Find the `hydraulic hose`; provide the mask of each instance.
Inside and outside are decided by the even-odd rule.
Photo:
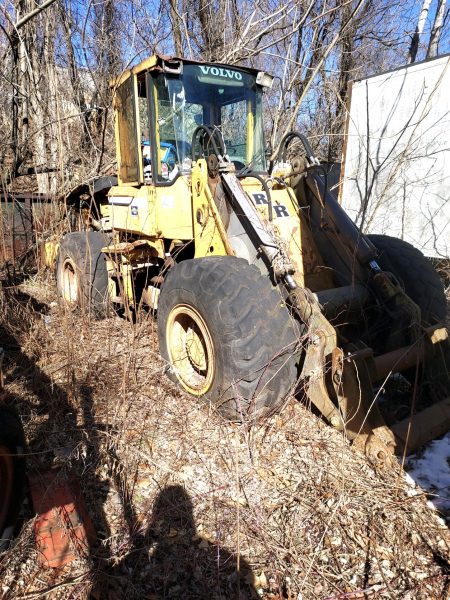
[[[269,188],[267,183],[261,175],[255,172],[251,171],[247,171],[244,169],[239,172],[235,173],[238,179],[242,179],[246,177],[251,177],[257,179],[261,184],[263,189],[266,194],[268,203],[268,215],[270,223],[273,219],[273,208],[271,196]]]
[[[224,156],[225,152],[225,146],[222,135],[219,130],[215,128],[211,128],[204,125],[199,125],[193,133],[192,138],[192,160],[195,161],[197,157],[195,153],[195,146],[197,142],[200,144],[201,134],[208,136],[208,142],[210,142],[213,148],[214,153],[218,156]],[[218,140],[219,144],[218,146],[216,140]]]
[[[298,138],[302,143],[305,149],[308,160],[313,163],[317,160],[311,147],[309,141],[305,135],[298,132],[290,132],[283,137],[280,143],[280,148],[277,159],[281,159],[282,162],[285,162],[286,158],[287,149],[290,143],[293,139]]]

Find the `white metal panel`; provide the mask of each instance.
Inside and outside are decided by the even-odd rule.
[[[420,249],[426,255],[432,257],[450,257],[450,56],[445,56],[359,81],[353,82],[344,167],[344,177],[341,193],[341,202],[350,215],[365,232],[387,234],[404,239]]]

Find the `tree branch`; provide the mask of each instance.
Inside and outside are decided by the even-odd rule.
[[[340,39],[342,34],[351,22],[363,4],[367,0],[359,0],[359,1],[338,33],[336,34],[311,74],[308,80],[304,86],[301,94],[297,101],[290,119],[281,138],[283,138],[292,128],[297,117],[300,107],[316,76],[332,50],[336,45]],[[279,144],[273,152],[269,160],[274,160],[278,154]]]
[[[30,20],[57,0],[45,0],[42,5],[38,6],[38,7],[31,11],[14,24],[15,29],[17,30],[22,27]]]

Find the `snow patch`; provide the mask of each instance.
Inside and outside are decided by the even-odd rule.
[[[409,457],[405,465],[406,475],[406,480],[409,487],[412,488],[411,479],[433,495],[430,499],[434,506],[441,512],[446,513],[450,516],[450,433],[447,433],[445,436],[432,442],[427,446],[416,454]]]

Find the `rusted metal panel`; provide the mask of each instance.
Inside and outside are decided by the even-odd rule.
[[[392,426],[392,430],[397,439],[397,451],[406,449],[406,453],[410,454],[425,444],[447,433],[450,428],[450,398],[447,398],[425,409],[412,418],[408,418]]]
[[[23,254],[33,241],[33,234],[31,204],[28,200],[17,201],[13,198],[11,201],[1,202],[0,207],[1,211],[0,220],[0,236],[1,240],[0,247],[0,260],[5,261],[10,260],[14,261],[17,257]]]
[[[15,194],[0,192],[0,262],[10,261],[14,262],[33,246],[36,233],[44,231],[49,227],[55,207],[51,202],[51,197],[38,194]]]

